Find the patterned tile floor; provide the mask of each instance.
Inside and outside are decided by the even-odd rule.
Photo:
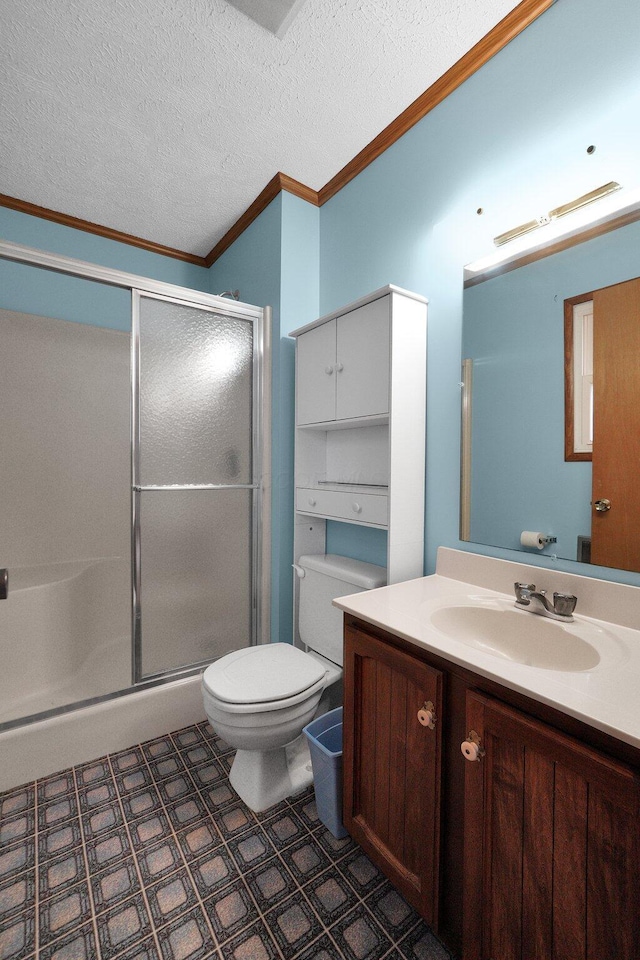
[[[207,724],[196,725],[0,795],[0,960],[205,960],[383,960],[446,960],[449,955],[422,921],[349,837],[337,841],[319,821],[312,789],[256,816],[242,803],[227,782],[233,754]]]

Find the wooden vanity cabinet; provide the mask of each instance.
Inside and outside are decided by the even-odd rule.
[[[437,922],[440,819],[440,751],[441,733],[438,721],[441,708],[442,673],[425,663],[372,637],[352,626],[346,631],[344,665],[344,723],[343,752],[344,788],[343,820],[349,832],[394,883],[410,903],[432,924]],[[432,717],[432,725],[423,725]]]
[[[347,615],[345,621],[344,776],[345,823],[353,837],[462,960],[640,960],[640,758],[633,748],[575,720]],[[412,716],[426,695],[437,705],[435,730],[415,729]],[[404,848],[389,827],[391,812],[413,839]],[[466,760],[460,744],[470,736],[479,742],[479,760]],[[405,700],[390,696],[389,689],[406,682]]]
[[[470,691],[467,695],[467,726],[476,733],[484,753],[478,761],[466,761],[464,836],[464,960],[594,960],[636,960],[640,955],[639,779],[632,769],[494,699]]]

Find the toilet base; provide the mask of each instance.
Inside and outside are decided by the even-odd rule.
[[[284,747],[266,751],[238,750],[233,761],[229,779],[232,786],[247,806],[255,812],[261,812],[308,787],[313,781],[312,765],[306,738],[303,734]]]

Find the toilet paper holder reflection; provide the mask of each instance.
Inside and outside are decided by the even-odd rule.
[[[557,543],[557,538],[554,536],[536,531],[523,530],[520,536],[520,542],[522,547],[533,547],[540,550],[550,544]]]

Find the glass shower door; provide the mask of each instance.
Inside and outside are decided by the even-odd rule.
[[[138,292],[134,293],[134,386],[134,677],[138,681],[189,669],[256,641],[256,549],[258,536],[257,429],[256,403],[258,370],[255,319],[226,316],[213,309]]]

